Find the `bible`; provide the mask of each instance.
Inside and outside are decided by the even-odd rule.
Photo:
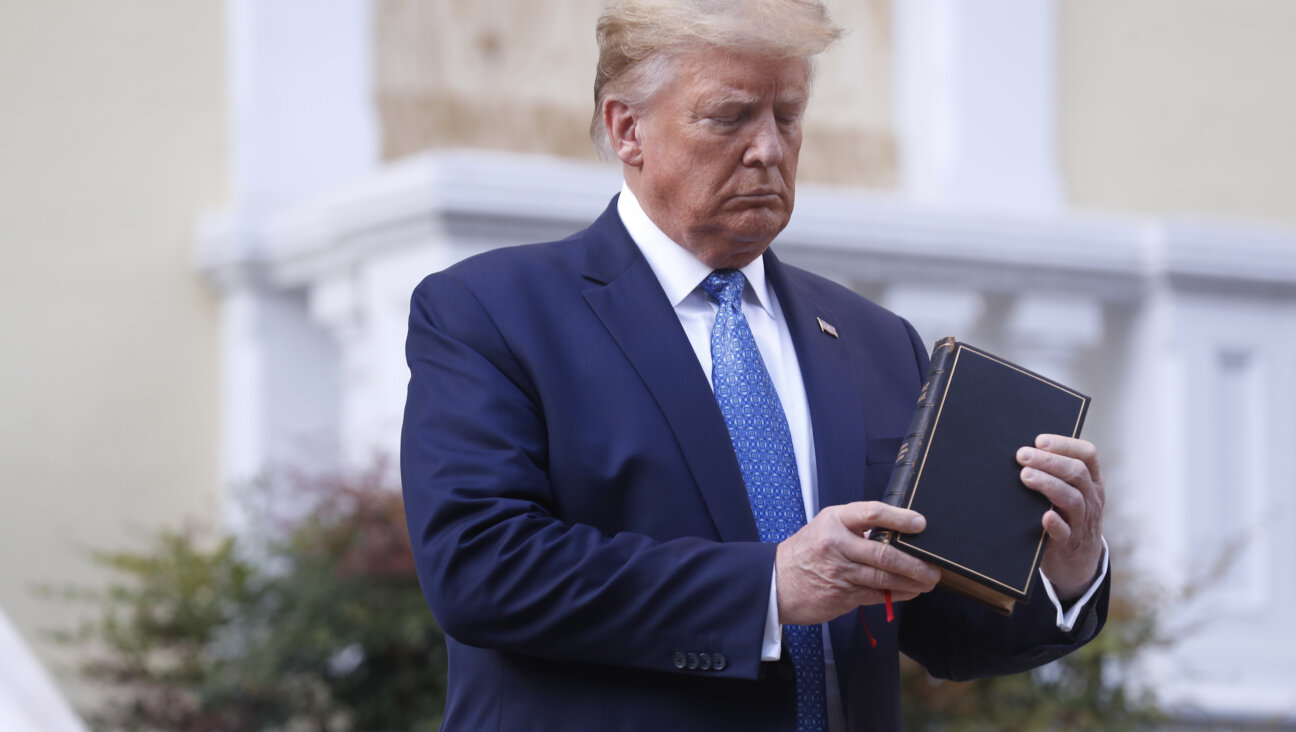
[[[1015,364],[950,337],[940,340],[933,350],[930,368],[906,437],[899,450],[884,501],[925,515],[927,527],[916,535],[876,529],[871,537],[925,560],[941,570],[940,584],[980,601],[1007,615],[1017,602],[1029,602],[1047,538],[1040,521],[1050,506],[1048,499],[1022,484],[1015,452],[1022,446],[1033,446],[1037,435],[1047,433],[1079,437],[1090,401],[1087,396]]]

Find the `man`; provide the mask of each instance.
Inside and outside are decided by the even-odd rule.
[[[1024,482],[1057,505],[1041,519],[1051,538],[1043,564],[1048,594],[1005,618],[937,588],[933,567],[863,536],[873,527],[919,531],[922,516],[878,503],[926,370],[926,348],[907,322],[827,280],[781,264],[768,248],[792,213],[797,159],[814,55],[839,36],[818,0],[628,0],[612,6],[601,19],[594,134],[622,163],[625,186],[598,221],[564,241],[490,252],[427,278],[413,295],[408,346],[411,380],[403,435],[402,468],[410,532],[425,593],[448,638],[450,674],[445,730],[886,730],[899,728],[898,652],[905,652],[939,676],[958,678],[1022,671],[1061,656],[1095,635],[1106,613],[1106,555],[1100,532],[1104,489],[1092,444],[1050,435],[1020,450]],[[896,602],[893,623],[881,605],[887,592]]]

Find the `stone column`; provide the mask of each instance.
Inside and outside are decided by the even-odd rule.
[[[895,71],[901,188],[911,198],[927,202],[1050,211],[1058,209],[1063,197],[1055,150],[1055,4],[1053,0],[903,0],[894,3]]]

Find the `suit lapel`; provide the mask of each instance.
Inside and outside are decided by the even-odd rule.
[[[711,390],[709,381],[654,273],[620,222],[615,200],[588,231],[589,242],[582,274],[589,284],[583,291],[586,300],[640,376],[664,414],[708,508],[721,541],[760,541],[726,425]]]
[[[858,465],[866,441],[863,409],[851,371],[845,339],[862,335],[845,332],[832,335],[821,326],[820,319],[831,329],[839,322],[834,313],[795,271],[783,266],[773,254],[767,251],[765,258],[766,273],[775,289],[791,334],[806,392],[814,440],[818,490],[818,504],[820,508],[849,502],[860,498],[859,472],[851,470]]]

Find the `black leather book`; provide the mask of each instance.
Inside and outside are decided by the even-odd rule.
[[[985,603],[1007,615],[1017,602],[1029,602],[1047,538],[1040,521],[1051,505],[1045,497],[1022,484],[1016,454],[1019,447],[1034,445],[1037,434],[1048,433],[1079,437],[1090,397],[999,357],[950,337],[935,344],[928,374],[906,440],[902,443],[884,501],[924,514],[928,526],[918,535],[876,530],[872,536],[933,564],[942,572],[941,584]]]

